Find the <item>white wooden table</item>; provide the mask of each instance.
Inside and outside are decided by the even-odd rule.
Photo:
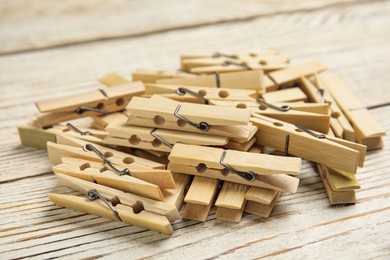
[[[179,221],[173,224],[175,231],[172,238],[98,217],[54,206],[46,197],[47,192],[77,193],[57,184],[45,151],[19,146],[16,126],[38,114],[34,101],[81,92],[98,87],[96,79],[107,72],[114,71],[129,77],[129,72],[137,68],[174,70],[178,67],[178,55],[185,52],[210,51],[243,51],[278,47],[282,54],[292,58],[293,63],[319,57],[331,70],[340,73],[356,94],[388,131],[390,130],[390,32],[390,3],[386,1],[236,1],[161,1],[38,1],[16,0],[12,1],[0,1],[0,129],[1,137],[0,161],[1,165],[0,182],[1,207],[0,240],[0,259],[23,258],[51,258],[62,257],[71,259],[86,258],[178,258],[187,259],[212,258],[241,259],[270,257],[288,259],[339,258],[343,259],[390,258],[390,181],[390,138],[385,136],[385,146],[383,150],[369,152],[364,168],[358,170],[358,176],[362,189],[357,192],[358,204],[351,206],[330,207],[321,181],[310,162],[305,162],[302,168],[301,183],[297,194],[282,196],[270,218],[264,219],[246,214],[239,225],[215,219],[215,210],[211,211],[206,223],[191,221]]]

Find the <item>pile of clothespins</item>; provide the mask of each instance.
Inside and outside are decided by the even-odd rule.
[[[205,222],[211,207],[216,206],[216,219],[239,222],[245,212],[263,217],[269,217],[281,193],[293,194],[297,191],[302,158],[316,163],[331,204],[350,204],[356,202],[355,190],[361,188],[355,176],[358,167],[363,167],[366,150],[382,148],[385,131],[362,105],[336,74],[322,73],[327,68],[320,62],[314,61],[293,65],[275,50],[230,54],[220,53],[181,55],[181,69],[177,72],[139,70],[132,73],[132,81],[114,73],[103,76],[99,81],[105,85],[83,94],[36,102],[41,114],[30,123],[18,128],[22,144],[47,149],[50,161],[55,164],[53,171],[61,184],[85,195],[48,194],[49,198],[57,205],[119,221],[167,234],[173,234],[171,222],[181,218],[179,211],[184,206],[182,218]],[[87,117],[94,119],[90,127],[79,127],[77,119]]]

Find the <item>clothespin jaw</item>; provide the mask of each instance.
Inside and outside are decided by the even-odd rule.
[[[61,122],[83,117],[97,115],[104,115],[109,113],[123,110],[133,96],[140,95],[144,92],[144,85],[140,82],[133,82],[122,85],[114,86],[101,90],[91,91],[65,98],[60,98],[37,102],[36,104],[39,110],[44,113],[34,120],[36,125],[43,128],[54,125]]]
[[[201,75],[197,77],[193,78],[184,78],[168,79],[158,80],[157,84],[173,85],[186,86],[193,86],[214,88],[231,89],[241,89],[254,90],[260,93],[264,93],[264,75],[262,70],[256,70],[254,71],[245,71],[226,73],[217,73],[209,75]]]
[[[85,198],[72,195],[49,193],[48,194],[49,199],[58,206],[61,206],[75,210],[92,214],[116,221],[122,221],[125,223],[133,225],[170,235],[173,233],[173,228],[166,217],[150,212],[143,210],[142,205],[137,207],[137,204],[134,204],[133,207],[121,205],[121,204],[114,205],[110,204],[103,199],[95,199],[96,192],[92,194],[89,190],[90,198]]]

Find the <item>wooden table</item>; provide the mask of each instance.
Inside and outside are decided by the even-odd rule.
[[[251,215],[245,215],[239,225],[217,220],[213,209],[206,223],[191,221],[179,221],[173,224],[175,231],[172,238],[98,217],[54,206],[46,197],[47,192],[75,193],[68,188],[58,187],[45,151],[20,146],[15,126],[38,114],[33,102],[38,100],[82,92],[99,86],[96,79],[107,72],[114,71],[129,77],[130,71],[139,68],[172,70],[178,68],[178,54],[186,52],[209,51],[245,51],[277,47],[295,63],[317,57],[345,78],[356,94],[388,131],[390,130],[390,33],[390,1],[282,1],[230,0],[226,1],[208,0],[206,4],[199,1],[47,1],[14,0],[0,2],[0,79],[1,91],[0,104],[1,146],[0,155],[1,169],[0,178],[1,188],[0,259],[61,257],[73,259],[84,258],[180,258],[184,259],[215,258],[299,258],[303,259],[324,258],[388,258],[390,254],[390,204],[389,195],[390,137],[386,136],[384,150],[369,152],[364,168],[360,169],[357,176],[363,188],[357,193],[358,203],[353,206],[329,207],[322,181],[309,161],[302,166],[301,183],[297,194],[282,196],[271,217],[264,219]]]

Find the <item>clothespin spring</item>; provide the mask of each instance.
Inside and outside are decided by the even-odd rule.
[[[225,168],[243,178],[248,181],[253,181],[256,179],[256,175],[255,173],[251,171],[245,172],[239,171],[228,165],[224,162],[225,154],[226,156],[226,151],[223,151],[221,156],[220,159],[220,164]]]
[[[96,199],[101,199],[107,206],[107,207],[111,209],[117,218],[121,221],[123,221],[122,220],[119,214],[108,202],[97,190],[89,190],[87,194],[87,198],[91,201],[98,200]]]
[[[97,148],[90,144],[87,144],[82,148],[85,149],[83,150],[88,152],[91,151],[95,152],[104,162],[106,164],[113,170],[119,174],[120,176],[125,175],[130,175],[130,170],[127,168],[126,168],[122,170],[117,169],[116,167],[112,165],[112,164],[107,157],[102,154]]]
[[[204,132],[207,132],[209,129],[210,125],[206,122],[201,122],[198,124],[194,123],[191,121],[187,119],[180,115],[179,116],[179,111],[182,105],[178,104],[175,110],[174,115],[176,117],[182,120],[192,126]]]

